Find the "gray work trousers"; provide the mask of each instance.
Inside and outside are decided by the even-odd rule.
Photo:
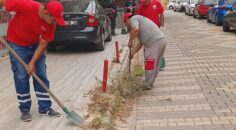
[[[145,69],[145,78],[144,83],[146,87],[152,87],[153,83],[155,82],[155,78],[157,77],[160,67],[160,64],[161,60],[163,57],[165,50],[167,42],[165,38],[160,38],[162,39],[155,40],[155,39],[150,41],[150,43],[146,46],[144,46],[144,51]],[[151,64],[150,62],[151,60]]]

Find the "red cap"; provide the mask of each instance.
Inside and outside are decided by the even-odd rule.
[[[140,0],[140,3],[143,3],[147,0]]]
[[[65,24],[63,17],[64,8],[63,7],[61,3],[57,1],[51,1],[47,3],[46,8],[51,16],[55,18],[56,21],[59,26],[64,26]]]
[[[133,13],[125,13],[123,16],[123,22],[125,23],[129,18],[132,14]]]

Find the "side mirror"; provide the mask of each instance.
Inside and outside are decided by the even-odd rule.
[[[180,4],[180,1],[177,3]]]
[[[214,7],[215,5],[214,4],[210,4],[210,7]]]

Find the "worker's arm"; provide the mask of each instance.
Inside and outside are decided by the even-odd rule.
[[[130,60],[133,58],[134,54],[135,54],[142,48],[142,44],[139,42],[134,48],[131,53]]]
[[[164,20],[165,22],[164,18],[164,14],[160,14],[160,18],[158,19],[160,19],[160,23],[161,27],[164,27]]]
[[[0,1],[4,1],[2,2],[5,7],[6,11],[11,12],[11,11],[14,12],[18,13],[22,12],[26,12],[30,10],[32,7],[32,2],[34,1],[28,0],[0,0]]]
[[[0,8],[2,8],[5,4],[5,0],[0,0]]]
[[[132,47],[132,41],[137,37],[139,32],[139,28],[137,27],[131,27],[130,34],[130,36],[128,44],[129,47]]]
[[[45,40],[41,39],[39,44],[31,60],[28,65],[27,71],[29,75],[30,75],[34,74],[32,73],[35,72],[35,65],[36,63],[40,58],[43,54],[43,52],[44,54],[49,42]]]

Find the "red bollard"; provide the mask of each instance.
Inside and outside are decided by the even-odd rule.
[[[108,60],[106,60],[108,59],[104,60],[104,65],[103,72],[103,76],[102,87],[102,91],[105,92],[106,92],[107,88],[107,84],[108,72]]]
[[[116,62],[119,63],[120,63],[119,56],[120,58],[119,50],[118,41],[115,42],[116,54]]]

